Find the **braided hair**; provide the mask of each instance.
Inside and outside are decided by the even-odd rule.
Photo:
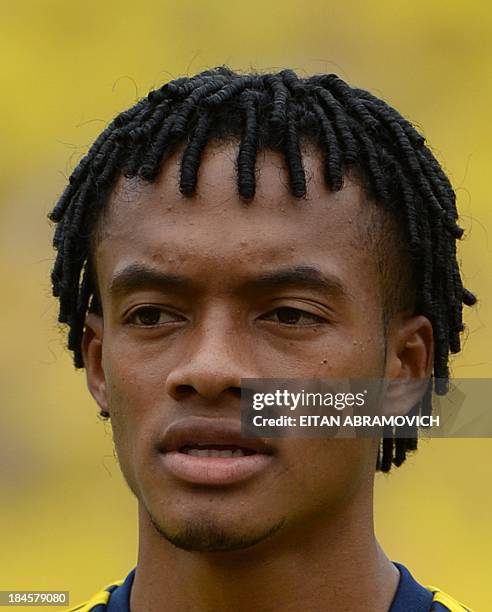
[[[116,116],[96,140],[70,176],[69,182],[48,218],[57,224],[52,243],[57,252],[51,275],[53,295],[59,298],[59,322],[69,325],[68,347],[73,353],[75,368],[84,367],[81,345],[86,313],[101,311],[91,257],[91,247],[97,221],[119,176],[155,181],[165,159],[181,144],[185,144],[181,160],[179,189],[183,195],[191,195],[195,192],[201,155],[209,139],[240,141],[236,169],[239,196],[247,201],[254,198],[256,186],[255,164],[258,150],[268,148],[282,152],[286,161],[291,191],[298,198],[306,197],[306,178],[302,161],[301,144],[304,140],[317,146],[324,154],[324,178],[331,191],[341,190],[347,171],[354,170],[361,176],[367,196],[392,215],[404,231],[406,246],[412,262],[414,284],[416,288],[415,314],[425,315],[431,322],[435,339],[433,371],[435,393],[444,394],[448,391],[449,371],[449,354],[460,352],[460,334],[463,330],[462,305],[474,305],[476,297],[463,286],[456,257],[456,240],[462,237],[463,230],[458,224],[455,194],[448,179],[420,133],[392,107],[367,91],[350,86],[335,74],[319,74],[300,79],[290,68],[274,73],[238,73],[226,66],[219,66],[189,77],[178,78],[151,92],[132,107]],[[404,462],[407,452],[417,448],[417,430],[413,428],[408,437],[396,437],[392,431],[385,431],[379,447],[376,469],[386,472]],[[423,413],[431,413],[432,376],[431,383],[418,408]]]

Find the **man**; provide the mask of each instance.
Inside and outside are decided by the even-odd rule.
[[[353,89],[333,74],[299,78],[289,69],[276,74],[237,74],[225,66],[167,83],[111,122],[79,165],[49,218],[58,223],[53,241],[58,253],[52,274],[54,295],[60,297],[60,321],[68,324],[75,365],[86,369],[88,388],[111,426],[122,472],[139,505],[139,550],[137,566],[125,580],[109,586],[76,610],[198,612],[321,610],[378,612],[458,610],[468,609],[434,587],[423,588],[401,564],[390,562],[376,541],[373,528],[372,494],[375,469],[388,471],[416,447],[416,436],[349,439],[248,438],[241,436],[239,410],[242,378],[362,379],[371,378],[400,379],[434,377],[445,393],[449,352],[459,352],[463,304],[472,305],[476,298],[462,286],[456,259],[455,240],[461,236],[452,187],[419,133],[393,109],[364,90]],[[422,413],[430,408],[428,394],[420,399]]]

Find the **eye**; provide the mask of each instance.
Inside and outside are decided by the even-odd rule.
[[[321,317],[296,308],[288,307],[281,307],[272,311],[263,317],[262,319],[276,322],[284,325],[299,326],[314,325],[325,322],[325,319]]]
[[[144,327],[149,327],[156,326],[168,323],[182,321],[182,318],[175,314],[167,311],[159,307],[147,305],[149,306],[143,306],[136,309],[127,317],[127,322],[134,325]]]

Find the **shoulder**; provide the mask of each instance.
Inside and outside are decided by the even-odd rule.
[[[125,580],[121,579],[113,582],[106,586],[91,597],[88,601],[71,608],[66,612],[101,612],[106,609],[110,598],[113,591],[123,584]]]
[[[400,563],[393,562],[399,571],[400,575],[400,580],[389,612],[407,612],[412,609],[412,612],[472,612],[471,609],[438,588],[433,586],[425,586],[416,580],[405,566]]]
[[[427,589],[432,592],[433,596],[432,603],[431,612],[473,612],[471,608],[466,606],[446,593],[434,586],[426,586]]]
[[[133,568],[124,580],[118,580],[113,582],[99,591],[88,601],[72,608],[67,612],[129,612],[130,593],[135,573],[135,568]]]

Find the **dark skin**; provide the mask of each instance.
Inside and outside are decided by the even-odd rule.
[[[273,454],[266,470],[233,486],[203,486],[180,482],[162,469],[156,445],[165,428],[183,415],[238,419],[240,378],[398,378],[430,376],[432,364],[432,326],[424,316],[413,316],[409,310],[393,313],[384,337],[381,289],[375,255],[360,246],[367,200],[355,177],[348,177],[342,191],[333,194],[324,184],[321,153],[310,147],[303,158],[309,180],[307,200],[298,200],[290,193],[283,156],[271,151],[260,152],[257,163],[260,172],[255,199],[246,205],[238,196],[234,166],[237,144],[207,144],[200,169],[196,196],[185,198],[178,191],[179,151],[167,160],[156,183],[139,185],[122,178],[114,190],[98,234],[95,262],[104,317],[89,313],[82,343],[88,386],[98,405],[110,414],[116,450],[124,476],[139,502],[139,557],[131,598],[131,611],[206,612],[265,612],[299,610],[385,612],[398,585],[399,573],[380,548],[373,531],[373,484],[378,440],[268,439]],[[109,291],[119,273],[133,263],[180,277],[180,283],[157,282]],[[305,280],[308,266],[324,277],[320,285]],[[267,275],[276,275],[276,282],[258,281]]]

